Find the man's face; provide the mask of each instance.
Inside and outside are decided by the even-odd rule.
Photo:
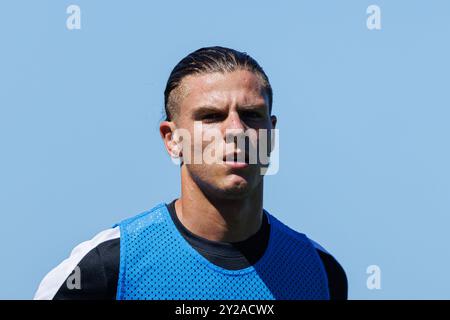
[[[191,143],[182,145],[182,153],[184,164],[190,175],[203,191],[222,198],[245,198],[262,182],[263,178],[261,171],[262,165],[258,156],[256,161],[250,161],[248,153],[258,154],[257,150],[261,143],[267,143],[270,139],[270,129],[274,128],[276,123],[276,117],[270,115],[268,98],[262,85],[262,80],[252,72],[244,70],[239,70],[228,73],[221,73],[203,74],[185,77],[181,84],[183,93],[178,105],[179,109],[174,121],[177,128],[186,130],[192,138]],[[239,145],[233,136],[246,132],[248,136],[248,143]],[[258,135],[260,129],[268,130],[268,139],[261,139]],[[200,133],[202,137],[194,148],[194,136]],[[201,163],[196,163],[194,158],[195,154],[201,158]],[[270,142],[265,148],[271,149]],[[209,156],[209,161],[205,161],[205,156]]]

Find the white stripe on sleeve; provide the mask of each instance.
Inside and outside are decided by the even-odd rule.
[[[73,271],[80,262],[89,252],[100,244],[106,241],[118,238],[120,237],[120,229],[117,225],[117,227],[105,230],[99,233],[92,239],[81,243],[74,248],[71,253],[70,256],[49,272],[42,280],[34,297],[34,300],[51,300],[56,294],[67,278]]]

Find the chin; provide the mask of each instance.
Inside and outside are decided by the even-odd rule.
[[[228,198],[234,198],[234,199],[247,197],[250,193],[251,189],[250,185],[247,180],[239,176],[235,176],[230,179],[226,179],[226,184],[221,187],[222,191],[224,195]]]
[[[192,170],[191,173],[197,184],[208,194],[216,198],[221,199],[219,198],[233,200],[244,199],[251,195],[259,183],[257,178],[255,179],[254,175],[247,173],[234,172],[218,170],[217,171],[211,170]],[[205,174],[206,171],[210,174]]]

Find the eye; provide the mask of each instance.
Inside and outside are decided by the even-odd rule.
[[[221,119],[222,115],[218,113],[208,113],[210,114],[206,114],[201,117],[201,120],[207,122],[211,122],[216,121]]]
[[[261,118],[262,116],[259,112],[253,111],[245,111],[244,113],[243,111],[243,116],[247,118],[256,119]]]

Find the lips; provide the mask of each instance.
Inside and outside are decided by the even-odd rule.
[[[244,157],[244,162],[238,160],[239,157],[243,157],[241,152],[235,152],[227,155],[223,158],[224,163],[228,168],[235,169],[244,169],[248,167],[249,166],[248,155],[247,153]],[[231,160],[226,160],[229,159]]]
[[[242,163],[249,164],[249,162],[248,153],[245,153],[244,158],[244,162],[242,162],[239,158],[243,157],[242,156],[242,152],[235,152],[227,154],[223,157],[223,161],[229,163]]]

